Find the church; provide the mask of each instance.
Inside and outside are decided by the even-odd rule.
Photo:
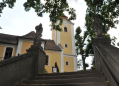
[[[48,73],[52,73],[52,67],[56,66],[55,65],[55,63],[56,61],[59,69],[59,72],[68,72],[77,71],[77,58],[75,49],[75,45],[74,30],[74,23],[73,23],[70,21],[68,21],[68,17],[64,15],[63,17],[62,15],[63,20],[63,24],[59,27],[61,27],[63,31],[59,32],[52,29],[52,40],[42,39],[41,44],[41,45],[43,49],[46,54],[45,61],[45,68]],[[35,36],[35,32],[33,31],[32,31],[27,34],[22,36],[18,36],[6,34],[0,33],[0,61],[6,59],[12,58],[13,56],[17,56],[23,54],[24,54],[28,51],[25,51],[30,48],[33,44],[33,40]],[[58,20],[57,25],[59,22]]]

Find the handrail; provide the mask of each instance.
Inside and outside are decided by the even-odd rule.
[[[9,58],[15,57],[13,56]],[[0,57],[0,58],[4,58],[4,57]],[[8,57],[7,59],[9,59]],[[4,60],[6,59],[2,59]]]
[[[10,63],[14,61],[14,62],[20,60],[20,59],[24,59],[24,57],[29,58],[27,57],[32,55],[32,53],[30,52],[28,53],[26,53],[19,56],[15,56],[11,58],[3,60],[0,61],[0,67],[6,64]]]
[[[112,71],[109,67],[105,59],[104,60],[104,55],[100,52],[99,48],[96,46],[96,48],[99,52],[104,63],[111,75],[118,86],[119,86],[119,77],[116,77]],[[108,54],[107,51],[106,53]],[[109,62],[108,63],[111,65]],[[101,49],[102,49],[102,48],[101,47]],[[115,72],[116,72],[116,71],[115,70]]]
[[[97,46],[101,47],[101,50],[102,48],[105,53],[106,51],[106,54],[107,54],[113,59],[113,60],[113,62],[114,60],[119,66],[119,63],[117,63],[117,60],[116,62],[114,58],[112,58],[112,56],[111,55],[107,53],[107,51],[105,50],[99,45]]]

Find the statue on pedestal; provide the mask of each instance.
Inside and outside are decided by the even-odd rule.
[[[35,27],[36,31],[36,32],[34,40],[34,45],[41,45],[41,39],[43,30],[42,25],[41,23]]]
[[[102,37],[102,25],[100,20],[98,16],[99,15],[94,15],[93,19],[94,17],[94,31],[97,37]]]

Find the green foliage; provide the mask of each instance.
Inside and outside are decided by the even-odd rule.
[[[24,3],[25,11],[29,11],[32,7],[34,9],[38,16],[42,17],[43,15],[43,13],[49,13],[50,20],[52,23],[51,25],[53,29],[61,31],[62,29],[61,30],[60,26],[63,22],[63,19],[61,17],[63,16],[63,12],[68,12],[70,16],[69,19],[70,20],[75,20],[76,18],[75,10],[72,8],[70,8],[67,2],[67,0],[45,0],[45,4],[41,3],[41,0],[28,0]],[[9,8],[13,8],[16,1],[17,0],[3,0],[0,4],[0,16],[4,8],[8,5]],[[59,20],[60,20],[60,21],[59,25],[54,24]]]
[[[76,45],[76,51],[77,55],[81,55],[82,56],[83,70],[86,70],[86,66],[87,68],[88,66],[85,62],[86,57],[88,57],[88,56],[93,54],[92,43],[92,42],[89,36],[89,31],[84,31],[84,33],[82,37],[81,35],[82,31],[80,27],[77,27],[76,30],[75,38],[76,40],[75,47]],[[79,60],[80,63],[82,61]],[[79,63],[77,64],[80,65]]]
[[[80,69],[82,66],[82,60],[80,59],[78,60],[77,61],[77,67]]]
[[[86,24],[85,24],[87,31],[89,31],[90,42],[93,42],[93,40],[95,37],[94,29],[93,26],[94,22],[93,17],[95,14],[98,15],[102,24],[102,28],[103,36],[108,37],[106,38],[110,38],[110,36],[111,35],[107,34],[107,31],[111,28],[116,28],[115,25],[116,23],[117,25],[119,21],[115,19],[119,16],[119,9],[117,7],[118,3],[115,3],[118,1],[114,0],[85,0],[87,4],[88,8],[87,8],[85,20],[86,20]],[[112,40],[112,44],[115,45],[115,43],[116,37],[114,37],[110,40]],[[92,68],[95,68],[94,61],[94,59],[92,62],[93,66]]]
[[[81,69],[82,67],[82,60],[80,59],[77,60],[77,65],[78,69]],[[85,63],[85,67],[89,67],[89,64],[87,63]]]
[[[55,66],[57,69],[57,73],[59,73],[59,69],[57,63],[58,62],[55,62]]]
[[[92,62],[91,66],[92,65],[91,69],[93,70],[96,69],[95,62],[95,58],[93,58]]]
[[[86,65],[84,66],[89,67],[89,64],[87,63],[84,64]]]
[[[46,69],[45,68],[45,73],[48,73]]]
[[[88,8],[87,6],[86,15],[86,16],[85,20],[86,18],[86,23],[85,25],[88,31],[90,30],[91,34],[90,32],[90,37],[93,38],[95,37],[95,33],[93,32],[94,30],[93,26],[94,22],[93,17],[94,15],[98,15],[100,20],[102,24],[102,31],[104,36],[111,39],[109,34],[107,34],[107,32],[110,28],[114,28],[116,29],[115,23],[116,25],[117,23],[118,25],[119,21],[117,18],[119,15],[119,10],[118,6],[119,8],[118,2],[119,4],[119,0],[85,0],[87,4]],[[114,40],[116,40],[115,38]]]
[[[115,45],[116,40],[115,42],[116,38],[117,39],[114,35],[111,39],[113,45]]]
[[[107,33],[110,28],[114,28],[116,29],[115,23],[116,25],[117,23],[118,25],[119,21],[117,18],[119,15],[119,4],[118,6],[119,0],[85,0],[88,7],[87,6],[85,21],[86,19],[85,28],[86,26],[86,31],[88,31],[88,37],[87,39],[89,40],[87,40],[89,43],[86,49],[87,49],[86,52],[92,53],[93,56],[93,48],[91,48],[91,45],[93,45],[93,41],[95,37],[94,28],[93,29],[94,22],[93,17],[94,15],[98,15],[99,18],[102,24],[102,30],[103,36],[107,37],[105,38],[109,38],[112,40],[112,44],[115,45],[115,43],[116,37],[114,37],[111,39],[109,34],[107,34]],[[88,49],[89,47],[90,49],[90,51],[88,51]]]

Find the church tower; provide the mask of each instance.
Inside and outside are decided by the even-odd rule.
[[[74,30],[74,23],[73,23],[70,21],[68,21],[68,17],[64,15],[63,17],[62,15],[63,20],[63,24],[59,27],[61,27],[63,31],[59,32],[61,31],[58,31],[52,30],[52,41],[53,39],[58,46],[60,43],[63,49],[63,58],[64,64],[63,64],[65,68],[66,61],[65,63],[64,59],[65,60],[70,64],[74,65],[74,71],[78,70],[77,69],[77,61],[75,49],[75,45]],[[71,56],[73,59],[72,58],[73,62],[72,64],[71,61],[68,60],[71,60]],[[59,20],[57,23],[59,24]],[[64,71],[65,73],[65,70]]]

